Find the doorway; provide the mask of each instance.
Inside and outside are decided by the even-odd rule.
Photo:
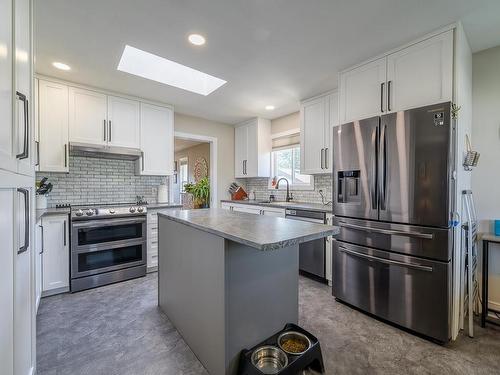
[[[178,132],[174,132],[174,174],[170,180],[170,200],[175,203],[182,204],[184,208],[194,208],[194,203],[191,195],[186,193],[185,188],[185,184],[194,184],[206,177],[209,177],[210,187],[210,199],[209,206],[216,206],[217,198],[216,164],[217,156],[217,138]]]

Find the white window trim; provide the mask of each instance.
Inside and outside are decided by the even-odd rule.
[[[314,186],[315,182],[314,175],[310,175],[311,177],[311,183],[307,185],[301,185],[294,184],[290,181],[289,189],[296,191],[314,191],[315,187]],[[272,186],[272,181],[274,177],[273,159],[271,154],[271,176],[268,180],[268,191],[278,190],[279,191],[286,191],[286,183],[281,182],[278,189]],[[297,143],[298,144],[294,144],[283,146],[273,148],[271,152],[299,147],[301,145]]]

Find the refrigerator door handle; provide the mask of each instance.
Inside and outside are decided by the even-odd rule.
[[[366,259],[390,265],[394,265],[403,267],[410,268],[428,272],[432,272],[433,268],[429,266],[426,266],[418,264],[402,262],[378,257],[349,250],[343,246],[339,246],[340,251],[349,255],[355,256],[357,257]]]
[[[402,236],[419,238],[423,239],[432,240],[434,237],[434,235],[430,233],[409,232],[405,231],[386,229],[377,228],[360,226],[360,225],[346,223],[340,220],[339,225],[342,227],[369,232],[373,232],[390,235],[397,235]]]
[[[381,210],[386,210],[387,181],[387,159],[386,130],[387,126],[384,124],[381,128],[380,138],[379,155],[379,166],[380,164],[379,173],[379,201]]]
[[[370,194],[372,209],[377,210],[376,184],[377,183],[376,178],[377,154],[378,132],[378,128],[374,128],[372,135],[372,145],[374,152],[372,159],[371,177],[372,181],[370,185]]]

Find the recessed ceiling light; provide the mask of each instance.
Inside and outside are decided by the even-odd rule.
[[[199,34],[192,34],[188,36],[188,41],[194,45],[201,46],[199,45],[204,45],[206,41],[205,37]]]
[[[60,62],[53,62],[52,64],[55,68],[66,71],[70,70],[72,68],[68,65]]]
[[[275,106],[273,105],[268,105],[264,107],[266,108],[265,109],[270,111],[275,109]]]
[[[227,81],[221,79],[148,52],[126,45],[117,68],[117,70],[125,72],[172,86],[203,95],[208,95],[226,83]]]

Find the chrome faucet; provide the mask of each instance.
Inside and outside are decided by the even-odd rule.
[[[289,181],[285,178],[283,177],[279,179],[278,180],[276,183],[275,189],[279,189],[279,184],[281,180],[285,180],[287,184],[286,197],[286,202],[290,202],[293,199],[290,194],[289,189]]]

